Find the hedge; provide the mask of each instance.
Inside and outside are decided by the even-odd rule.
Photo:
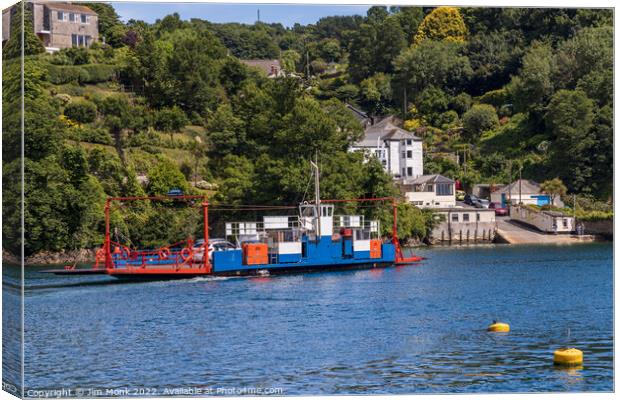
[[[82,84],[89,83],[97,83],[109,81],[114,77],[115,69],[114,65],[102,64],[90,64],[74,66],[48,64],[48,73],[49,81],[54,84],[78,83]]]
[[[81,123],[89,123],[94,121],[97,115],[97,109],[96,105],[92,102],[85,100],[79,101],[73,101],[66,105],[63,113],[69,118],[74,121]]]

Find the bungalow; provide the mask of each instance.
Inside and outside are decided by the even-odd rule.
[[[542,192],[539,184],[531,180],[520,179],[491,193],[490,197],[492,203],[501,204],[503,208],[509,203],[515,204],[534,205],[538,205],[539,206],[551,204],[551,196]],[[563,203],[559,197],[554,200],[554,206],[562,207]]]
[[[441,175],[436,174],[432,175],[423,175],[413,179],[405,179],[400,186],[400,190],[409,202],[421,208],[448,208],[455,207],[456,203],[455,192],[455,181]]]
[[[395,178],[414,178],[423,175],[423,162],[422,139],[416,136],[412,133],[399,127],[397,119],[392,116],[383,119],[377,123],[373,123],[372,119],[366,124],[363,138],[351,146],[350,151],[362,151],[369,155],[373,155],[377,157],[386,171]]]

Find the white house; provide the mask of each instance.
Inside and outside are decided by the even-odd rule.
[[[431,243],[454,242],[462,243],[481,242],[490,242],[494,240],[496,231],[496,226],[495,211],[492,209],[461,207],[455,207],[434,209],[434,216],[437,221],[432,230],[430,237]]]
[[[521,179],[514,182],[495,191],[491,192],[490,198],[492,203],[501,204],[504,208],[508,202],[513,204],[536,205],[540,206],[544,205],[551,204],[551,196],[542,192],[538,183],[530,180]],[[562,207],[563,203],[559,197],[555,197],[554,206]]]
[[[432,175],[423,175],[416,178],[404,179],[400,187],[401,191],[409,202],[421,208],[448,208],[455,207],[456,203],[455,192],[455,181],[441,175],[436,174]]]
[[[396,118],[392,116],[384,119],[379,122],[367,125],[365,130],[363,139],[351,146],[350,151],[363,151],[367,154],[376,156],[380,161],[386,170],[395,178],[414,178],[423,175],[423,160],[422,139],[416,136],[412,133],[397,126]]]

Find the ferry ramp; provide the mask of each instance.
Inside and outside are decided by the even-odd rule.
[[[578,236],[570,234],[547,234],[529,226],[507,218],[498,218],[496,221],[497,226],[496,237],[496,241],[512,244],[566,244],[588,242],[593,241],[594,237],[590,235],[586,235]]]

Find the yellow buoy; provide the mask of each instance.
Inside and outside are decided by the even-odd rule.
[[[509,332],[510,328],[509,324],[495,321],[493,321],[493,322],[487,329],[487,331],[492,332]]]
[[[562,348],[554,351],[554,364],[559,365],[581,365],[583,362],[583,354],[580,350],[573,348]]]

